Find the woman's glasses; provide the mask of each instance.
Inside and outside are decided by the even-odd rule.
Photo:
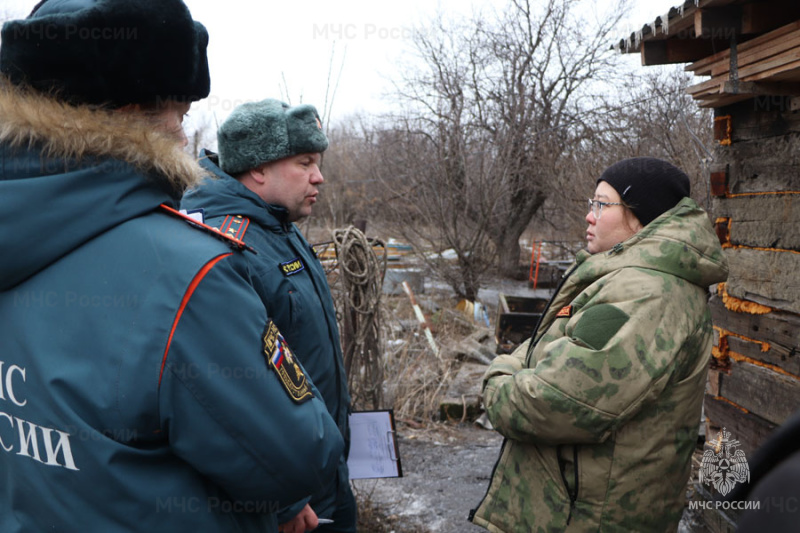
[[[609,205],[623,205],[622,203],[608,202],[603,202],[598,200],[588,199],[589,209],[592,213],[595,219],[600,219],[602,212],[603,207]]]

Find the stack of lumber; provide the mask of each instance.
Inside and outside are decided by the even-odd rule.
[[[776,95],[793,93],[800,85],[800,21],[796,21],[753,39],[737,45],[732,71],[731,50],[730,48],[690,64],[685,68],[698,76],[711,76],[709,80],[690,87],[687,91],[704,107],[721,107],[759,95]]]

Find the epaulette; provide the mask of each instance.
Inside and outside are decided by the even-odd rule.
[[[249,218],[239,215],[227,215],[220,226],[219,231],[236,239],[243,241],[246,232],[250,222]]]
[[[224,242],[233,248],[240,250],[245,250],[253,253],[257,253],[255,250],[240,239],[228,233],[224,233],[218,229],[200,222],[162,203],[159,207],[168,214],[182,219],[196,228]],[[245,233],[242,230],[242,235]]]

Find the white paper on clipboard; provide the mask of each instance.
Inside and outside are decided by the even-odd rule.
[[[350,447],[348,461],[349,475],[350,479],[402,477],[400,458],[395,436],[395,427],[392,409],[380,411],[364,411],[351,413],[349,418],[350,430]]]

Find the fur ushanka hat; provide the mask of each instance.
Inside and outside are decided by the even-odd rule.
[[[203,25],[193,20],[187,6],[180,0],[42,0],[26,19],[10,21],[3,25],[0,49],[0,71],[14,84],[28,86],[73,104],[106,104],[114,108],[129,104],[145,104],[168,100],[191,102],[207,97],[211,88],[206,53],[208,34]]]
[[[218,145],[220,165],[223,171],[230,175],[235,175],[257,167],[263,164],[299,154],[324,152],[328,146],[328,140],[322,129],[321,120],[315,107],[310,105],[300,105],[293,107],[276,99],[267,99],[262,101],[242,104],[234,110],[218,130]]]

